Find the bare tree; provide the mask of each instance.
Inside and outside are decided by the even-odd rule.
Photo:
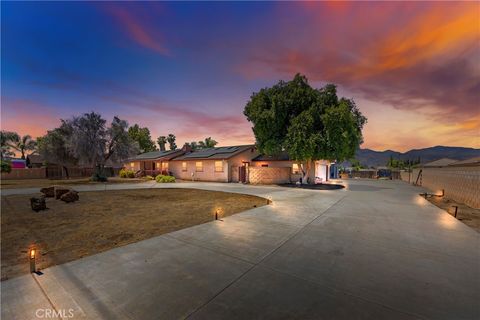
[[[128,121],[122,120],[115,116],[109,127],[106,126],[106,122],[99,113],[91,112],[79,117],[75,117],[67,121],[71,126],[73,131],[68,143],[69,147],[74,155],[79,161],[82,164],[91,166],[95,168],[95,172],[92,178],[95,180],[106,180],[104,169],[105,165],[108,160],[115,161],[123,161],[138,153],[138,145],[128,134]]]

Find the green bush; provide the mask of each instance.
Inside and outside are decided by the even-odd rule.
[[[148,180],[155,180],[155,178],[153,176],[149,175],[146,176],[141,179]]]
[[[7,173],[11,172],[11,163],[8,161],[1,160],[1,172],[7,172]]]
[[[133,170],[121,169],[119,173],[120,178],[134,178],[135,176],[135,172]]]
[[[91,176],[90,180],[96,182],[107,182],[108,180],[108,178],[102,173],[95,173]]]
[[[170,183],[175,182],[175,177],[166,175],[157,175],[155,179],[157,183]]]

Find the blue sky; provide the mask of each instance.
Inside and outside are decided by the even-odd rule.
[[[331,82],[338,85],[341,94],[354,99],[369,119],[365,132],[365,148],[404,150],[440,144],[479,147],[479,56],[478,3],[334,3],[212,2],[196,3],[174,2],[2,2],[2,128],[38,136],[59,124],[59,119],[94,110],[110,119],[115,115],[150,128],[153,137],[174,133],[180,143],[202,139],[210,135],[222,145],[254,142],[250,126],[241,112],[252,93],[281,79],[288,80],[297,72],[304,73],[315,87]]]

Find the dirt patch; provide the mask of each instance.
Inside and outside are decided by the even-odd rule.
[[[0,189],[5,189],[32,188],[39,187],[47,187],[56,185],[67,186],[71,186],[89,184],[104,184],[106,183],[96,182],[90,181],[90,178],[79,178],[77,179],[63,179],[59,180],[41,179],[30,179],[8,180],[1,179]],[[146,182],[146,180],[142,179],[133,178],[129,179],[114,177],[109,178],[107,184],[126,183],[135,183]]]
[[[464,204],[455,202],[456,201],[443,197],[432,196],[427,198],[431,203],[442,209],[446,211],[453,216],[455,216],[455,210],[454,206],[458,206],[456,218],[475,230],[480,233],[480,209],[475,209],[468,206]]]
[[[37,260],[37,265],[40,269],[74,260],[117,247],[213,220],[215,211],[219,210],[219,217],[225,217],[255,207],[259,207],[267,204],[267,199],[249,195],[192,189],[142,189],[138,190],[127,190],[80,192],[80,200],[74,203],[67,203],[47,197],[48,210],[37,213],[31,210],[29,198],[33,195],[21,195],[3,196],[1,204],[2,213],[1,218],[1,274],[2,280],[29,272],[28,257],[28,250],[34,246],[40,254]]]

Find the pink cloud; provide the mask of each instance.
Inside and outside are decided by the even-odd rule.
[[[164,36],[157,30],[148,26],[143,18],[144,17],[137,16],[130,10],[126,8],[112,3],[108,3],[103,6],[106,12],[112,16],[121,25],[122,29],[128,36],[132,40],[141,46],[147,48],[165,56],[169,56],[170,52],[164,43]]]

